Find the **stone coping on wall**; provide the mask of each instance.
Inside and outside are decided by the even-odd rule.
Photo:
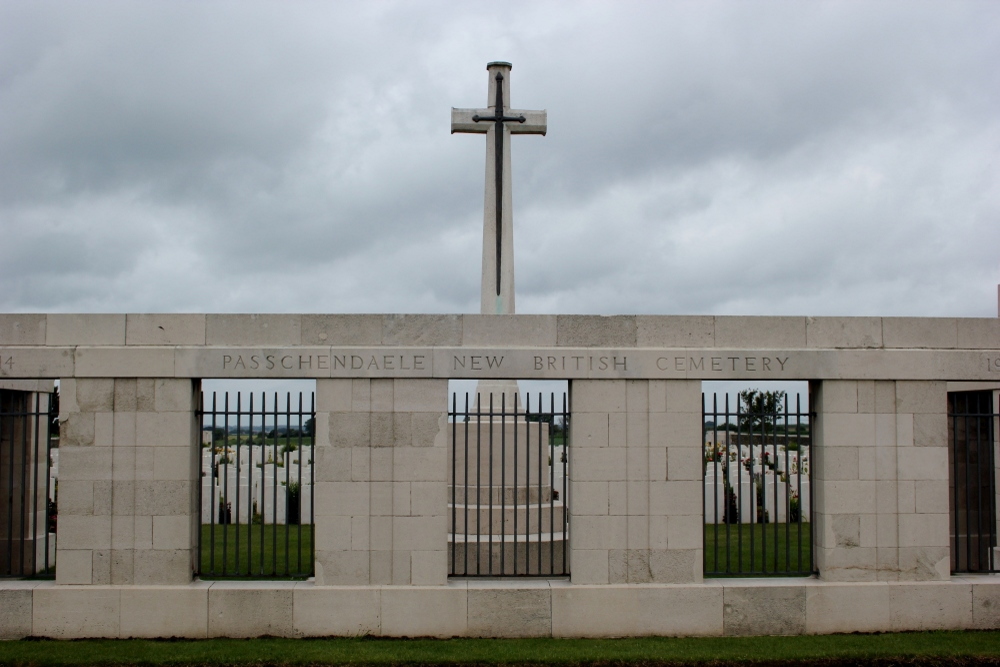
[[[1000,626],[1000,576],[953,577],[948,581],[845,583],[806,579],[719,579],[697,584],[657,585],[573,585],[563,580],[455,580],[438,587],[394,586],[322,587],[309,582],[195,582],[186,586],[69,586],[37,581],[0,582],[0,639],[30,636],[66,638],[105,637],[400,636],[554,636],[558,637],[766,635],[954,629],[994,629]]]
[[[1000,318],[844,318],[704,316],[421,315],[142,315],[0,314],[0,378],[119,377],[286,378],[371,377],[626,379],[758,379],[762,380],[867,379],[1000,381]]]

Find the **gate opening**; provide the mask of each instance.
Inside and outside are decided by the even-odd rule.
[[[948,415],[949,491],[951,554],[951,572],[956,573],[997,573],[996,552],[997,540],[996,483],[996,468],[1000,411],[1000,390],[981,390],[948,392]]]
[[[292,381],[280,382],[203,380],[201,406],[198,417],[201,428],[201,460],[200,529],[198,544],[197,574],[203,578],[306,578],[314,575],[314,489],[315,381]]]
[[[52,381],[19,381],[4,381],[0,387],[0,578],[16,577],[53,578],[55,573],[56,539],[56,484],[58,445],[58,395]]]
[[[704,572],[705,576],[809,576],[815,571],[812,549],[811,426],[813,416],[809,413],[808,384],[804,382],[761,382],[752,386],[733,382],[705,382],[703,386]]]
[[[472,382],[460,381],[450,383],[448,476],[449,577],[556,577],[569,575],[568,547],[569,529],[568,498],[569,434],[569,409],[567,382],[502,382],[471,388]]]

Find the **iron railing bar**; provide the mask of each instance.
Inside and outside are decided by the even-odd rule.
[[[470,393],[466,392],[465,399],[463,438],[464,444],[464,466],[463,513],[464,520],[463,555],[463,573],[467,575],[469,568],[469,549],[468,545],[469,525],[469,504],[468,500],[469,484],[469,395]],[[478,557],[478,546],[477,548],[477,559]]]
[[[550,566],[549,570],[550,574],[555,575],[556,571],[554,557],[556,542],[555,536],[556,532],[555,527],[555,470],[557,460],[554,433],[553,432],[556,422],[555,418],[556,414],[554,404],[554,392],[550,401],[551,407],[552,419],[549,431],[549,441],[548,446],[550,466],[549,467],[549,518],[551,539],[550,552]]]
[[[51,478],[53,430],[52,426],[55,420],[58,420],[58,413],[55,409],[56,393],[54,390],[49,396],[48,423],[46,441],[45,484],[45,493],[44,497],[45,507],[44,550],[44,572],[48,577],[50,566],[49,556],[50,540],[50,510]]]
[[[965,415],[962,417],[965,437],[965,478],[966,542],[966,550],[967,565],[970,569],[973,567],[972,534],[971,500],[970,495],[971,492],[969,480],[970,474],[970,443],[968,407],[968,394],[964,395],[965,403]]]
[[[16,419],[12,396],[9,397],[12,402],[9,411],[4,405],[4,416],[9,416],[5,424],[0,421],[0,439],[2,439],[2,430],[5,426],[9,432],[7,440],[11,443],[9,457],[7,494],[8,500],[7,507],[6,542],[6,549],[5,576],[13,576],[14,551],[13,553],[14,487],[15,449],[13,445],[16,433],[15,429]]]
[[[513,552],[512,556],[513,564],[513,572],[516,577],[518,573],[518,501],[517,497],[518,487],[518,418],[517,400],[515,396],[513,411],[513,454],[512,458],[513,464],[512,468],[513,478],[512,489],[513,487]],[[527,551],[528,547],[526,538],[525,546],[526,548],[526,556],[525,560],[527,561]],[[529,477],[527,466],[525,472],[526,478]],[[526,519],[528,514],[527,505],[525,505]],[[503,493],[506,495],[506,485],[504,485]],[[526,447],[526,453],[530,450]]]
[[[568,393],[563,393],[562,399],[563,407],[562,415],[563,419],[563,441],[562,454],[565,458],[561,460],[562,466],[562,482],[561,486],[562,494],[562,575],[568,574],[568,566],[567,562],[569,547],[568,543],[570,526],[569,506],[570,496],[568,481],[568,469],[571,457],[570,448],[570,427]]]
[[[500,574],[502,575],[505,571],[506,537],[506,496],[506,430],[503,426],[506,414],[505,394],[501,394],[500,434],[501,446],[501,484],[500,495],[501,509],[500,520],[501,536],[500,559]],[[491,432],[494,428],[496,423],[491,417]]]

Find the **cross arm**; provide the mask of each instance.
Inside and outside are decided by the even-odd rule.
[[[451,133],[486,133],[492,124],[492,118],[495,113],[493,109],[464,109],[452,108],[451,121]],[[545,110],[535,111],[510,109],[506,113],[506,117],[524,116],[525,122],[508,121],[505,124],[512,134],[538,134],[545,135],[547,130],[547,114]],[[477,122],[473,120],[473,116],[479,116],[481,120]]]
[[[488,116],[494,113],[491,109],[466,109],[452,108],[451,119],[451,133],[486,133],[489,129],[490,123],[473,121],[473,116]]]

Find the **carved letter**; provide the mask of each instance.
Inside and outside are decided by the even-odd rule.
[[[776,359],[780,365],[781,366],[781,370],[784,371],[784,366],[787,361],[788,361],[789,357],[785,357],[783,361],[780,357],[776,357]]]

